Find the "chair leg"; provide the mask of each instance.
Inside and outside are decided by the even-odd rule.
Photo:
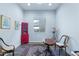
[[[60,52],[61,48],[59,46],[59,55],[60,57]]]
[[[56,49],[56,43],[55,45],[55,51]]]
[[[48,53],[46,49],[45,51],[45,56],[47,56],[47,52]]]
[[[12,55],[14,56],[14,49]]]
[[[45,52],[45,56],[47,56],[48,50],[48,46],[46,46],[46,48],[44,52]]]
[[[4,53],[0,56],[4,56],[6,54]]]
[[[65,49],[65,55],[67,55],[66,50],[66,46]]]

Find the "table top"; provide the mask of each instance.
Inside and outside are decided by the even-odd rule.
[[[54,45],[56,42],[56,40],[52,39],[45,39],[45,44],[52,45]]]

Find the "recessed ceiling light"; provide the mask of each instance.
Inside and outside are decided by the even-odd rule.
[[[47,4],[50,6],[52,6],[52,3]]]
[[[27,5],[30,6],[32,4],[28,3]]]

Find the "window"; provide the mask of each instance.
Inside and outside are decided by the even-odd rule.
[[[45,32],[45,24],[46,22],[44,17],[37,17],[39,18],[35,18],[33,21],[34,25],[33,26],[34,32]]]

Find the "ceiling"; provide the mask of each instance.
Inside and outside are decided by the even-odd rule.
[[[18,3],[18,4],[22,9],[26,11],[27,10],[55,10],[62,4],[60,3],[51,3],[53,4],[49,6],[49,3],[39,3],[41,4],[35,3],[31,3],[29,6],[28,3]]]

